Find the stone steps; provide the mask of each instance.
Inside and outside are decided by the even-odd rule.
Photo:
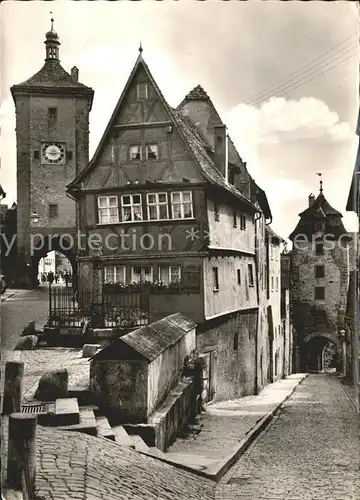
[[[166,454],[159,449],[155,447],[149,447],[149,453],[156,458],[161,458],[166,459]]]
[[[114,434],[115,438],[115,442],[122,446],[135,449],[135,444],[132,438],[127,433],[122,425],[112,426],[112,430]]]
[[[56,427],[62,430],[81,432],[91,435],[96,436],[97,434],[97,424],[95,416],[93,411],[85,409],[83,410],[81,409],[79,413],[80,418],[80,422],[78,424],[57,426],[59,427]]]
[[[62,398],[56,400],[55,403],[54,419],[57,425],[71,425],[80,423],[80,415],[78,401],[76,398]]]
[[[135,447],[135,451],[143,452],[146,453],[150,453],[150,450],[148,446],[144,441],[139,435],[131,435],[130,437],[134,443]]]
[[[97,416],[96,419],[97,432],[97,436],[109,439],[113,441],[115,441],[115,435],[112,428],[111,427],[108,420],[105,416]]]

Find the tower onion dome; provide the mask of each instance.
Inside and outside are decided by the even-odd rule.
[[[47,32],[45,36],[46,38],[46,40],[58,40],[59,38],[57,32],[52,29],[51,30]]]

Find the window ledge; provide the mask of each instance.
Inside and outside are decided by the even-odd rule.
[[[215,287],[213,288],[213,292],[219,292],[220,289]]]
[[[186,218],[168,219],[151,219],[153,220],[147,219],[143,220],[121,221],[113,222],[99,223],[101,222],[96,223],[96,226],[102,226],[120,224],[130,224],[151,223],[170,223],[176,221],[176,222],[180,222],[195,221],[196,220],[195,216],[190,218]]]

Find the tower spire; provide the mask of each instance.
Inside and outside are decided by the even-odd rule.
[[[320,194],[322,194],[323,190],[323,184],[322,177],[322,173],[317,173],[317,174],[320,178]]]
[[[54,23],[54,19],[52,16],[50,20],[51,22],[51,29],[46,34],[46,39],[44,43],[45,43],[46,47],[46,61],[53,60],[59,60],[59,46],[60,44],[58,35],[54,29],[53,27]],[[52,14],[51,10],[49,14]]]

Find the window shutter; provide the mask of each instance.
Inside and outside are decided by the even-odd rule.
[[[191,291],[195,293],[200,293],[200,281],[201,271],[200,266],[184,266],[182,273],[182,277],[181,281],[182,285],[182,289],[185,291]]]

